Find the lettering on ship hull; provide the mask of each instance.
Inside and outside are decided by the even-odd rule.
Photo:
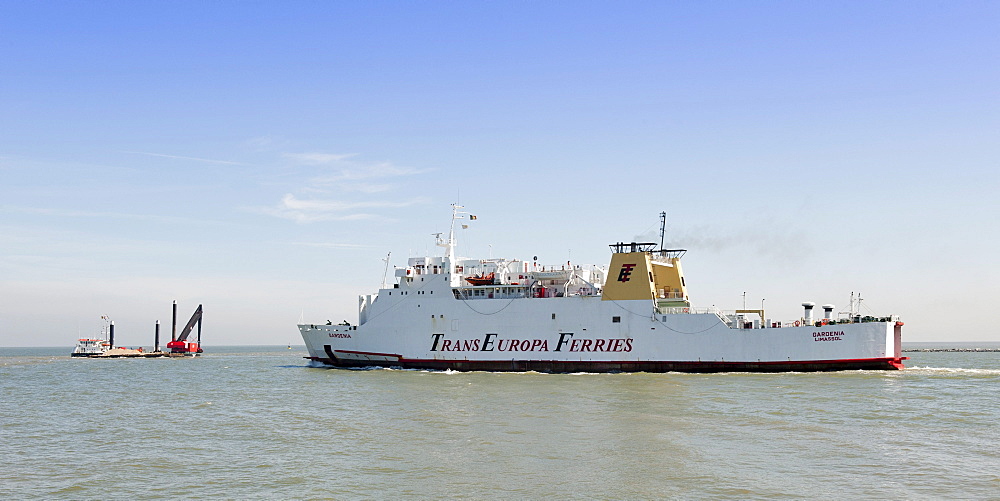
[[[431,352],[547,352],[551,351],[560,352],[583,352],[630,353],[633,348],[633,338],[588,338],[574,339],[574,333],[560,333],[558,339],[553,339],[551,346],[548,339],[514,339],[502,338],[498,333],[486,333],[482,339],[454,339],[446,338],[444,333],[436,333],[431,335]]]
[[[844,331],[824,331],[820,332],[813,332],[813,341],[842,341],[844,336]]]

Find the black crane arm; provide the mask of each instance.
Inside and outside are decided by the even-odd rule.
[[[202,305],[199,305],[189,321],[183,329],[181,333],[178,337],[176,341],[181,342],[186,342],[187,338],[196,324],[200,323],[202,316]]]

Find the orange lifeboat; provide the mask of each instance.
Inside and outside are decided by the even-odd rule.
[[[495,276],[493,272],[489,273],[467,277],[464,279],[472,285],[476,286],[491,285],[495,285]]]

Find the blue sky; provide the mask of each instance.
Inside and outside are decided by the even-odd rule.
[[[775,319],[794,319],[805,299],[845,308],[851,292],[860,292],[875,313],[902,315],[908,341],[1000,341],[1000,327],[984,320],[1000,298],[997,260],[1000,176],[1000,3],[979,2],[6,2],[0,10],[0,346],[71,346],[76,336],[96,334],[102,314],[115,319],[122,344],[150,345],[155,319],[167,323],[174,298],[184,317],[204,303],[206,344],[299,344],[295,322],[356,319],[356,296],[378,288],[387,252],[398,266],[409,256],[437,251],[429,234],[447,230],[450,203],[459,201],[480,218],[461,236],[460,254],[607,264],[609,242],[656,238],[659,211],[669,212],[668,244],[689,249],[684,263],[693,303],[731,309],[762,302]]]

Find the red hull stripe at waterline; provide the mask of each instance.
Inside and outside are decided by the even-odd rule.
[[[858,370],[894,370],[903,369],[903,361],[908,357],[802,361],[741,362],[713,361],[569,361],[547,360],[468,360],[400,359],[389,364],[335,357],[331,358],[305,357],[311,360],[335,367],[362,367],[383,366],[418,369],[472,371],[521,372],[529,371],[567,373],[576,372],[694,372],[702,373],[721,372],[796,372]],[[398,357],[398,355],[364,353],[365,355]],[[337,353],[350,353],[338,349]]]

